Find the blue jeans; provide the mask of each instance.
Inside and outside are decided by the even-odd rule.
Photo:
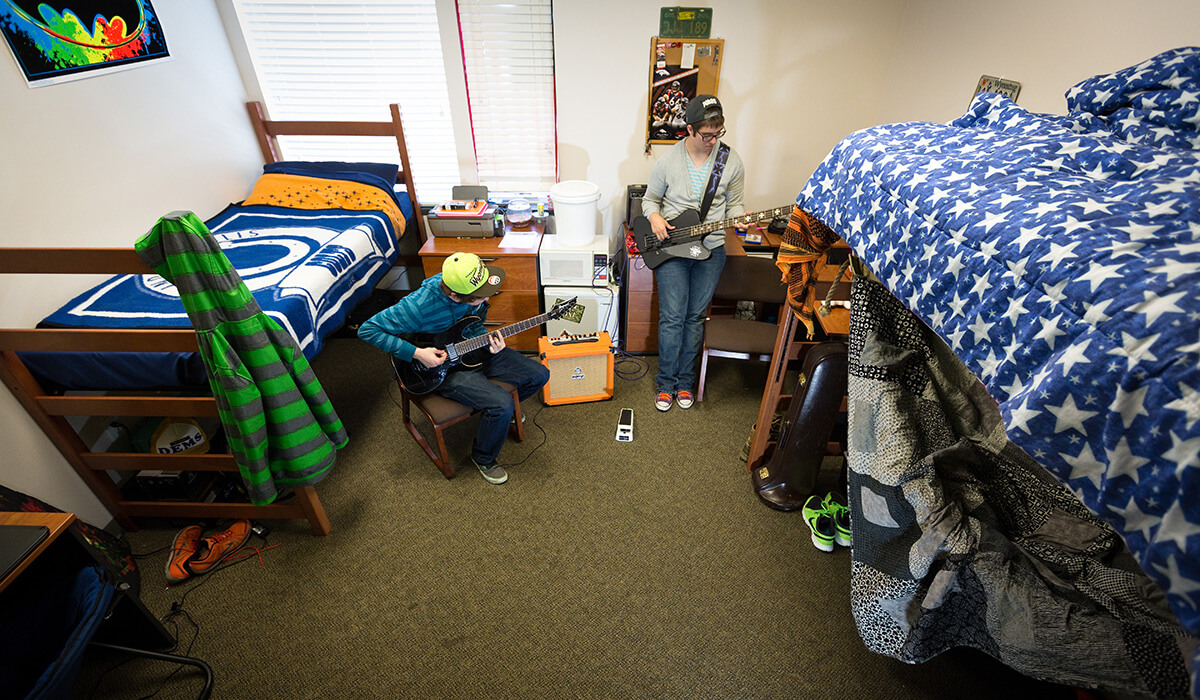
[[[696,378],[696,363],[702,344],[704,323],[709,305],[725,263],[726,255],[724,245],[712,250],[710,258],[700,261],[682,258],[672,258],[660,264],[655,270],[659,308],[658,334],[659,344],[659,364],[656,380],[657,391],[672,393],[684,390],[692,391]]]
[[[517,386],[519,399],[523,401],[538,392],[549,380],[550,370],[537,361],[508,347],[491,357],[489,362],[479,369],[458,369],[450,371],[436,391],[442,395],[481,412],[480,420],[472,450],[472,458],[481,465],[495,464],[507,436],[514,412],[511,395],[493,383],[490,378]]]

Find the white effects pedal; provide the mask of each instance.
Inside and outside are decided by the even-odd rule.
[[[617,426],[615,440],[622,442],[633,442],[633,410],[629,408],[622,408]]]

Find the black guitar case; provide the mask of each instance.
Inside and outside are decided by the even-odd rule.
[[[815,346],[806,353],[801,375],[786,415],[775,450],[767,462],[752,471],[753,486],[759,499],[766,505],[779,511],[794,511],[802,508],[814,485],[847,388],[848,380],[848,348],[843,342],[827,342]]]

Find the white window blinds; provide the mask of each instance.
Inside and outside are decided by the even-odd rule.
[[[389,121],[387,104],[400,104],[419,199],[426,205],[448,198],[453,185],[477,181],[493,190],[546,189],[555,181],[556,156],[554,143],[553,46],[550,0],[518,0],[506,3],[464,0],[455,3],[464,46],[443,46],[442,37],[458,35],[439,31],[438,6],[452,0],[385,0],[302,2],[283,0],[231,0],[269,115],[278,119]],[[397,162],[394,140],[364,138],[353,144],[344,138],[281,137],[281,148],[288,159]],[[451,80],[458,80],[459,53],[466,64],[467,104],[453,98],[447,82],[447,66],[451,66]],[[453,114],[468,114],[472,137],[455,139]],[[455,143],[469,149],[473,140],[476,153],[459,154]],[[442,18],[456,16],[443,7]],[[475,165],[476,173],[462,171]]]
[[[546,191],[556,180],[555,89],[551,0],[458,0],[463,56],[479,180],[493,189],[512,191]]]

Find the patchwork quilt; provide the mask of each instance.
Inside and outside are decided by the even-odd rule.
[[[980,93],[964,115],[948,124],[908,123],[874,127],[849,135],[823,161],[797,197],[797,205],[836,231],[884,286],[952,349],[996,403],[1006,439],[1042,466],[1100,520],[1121,536],[1142,570],[1160,588],[1180,624],[1193,638],[1200,634],[1200,300],[1200,47],[1169,50],[1135,66],[1083,81],[1067,91],[1067,116],[1030,113],[999,94]]]

